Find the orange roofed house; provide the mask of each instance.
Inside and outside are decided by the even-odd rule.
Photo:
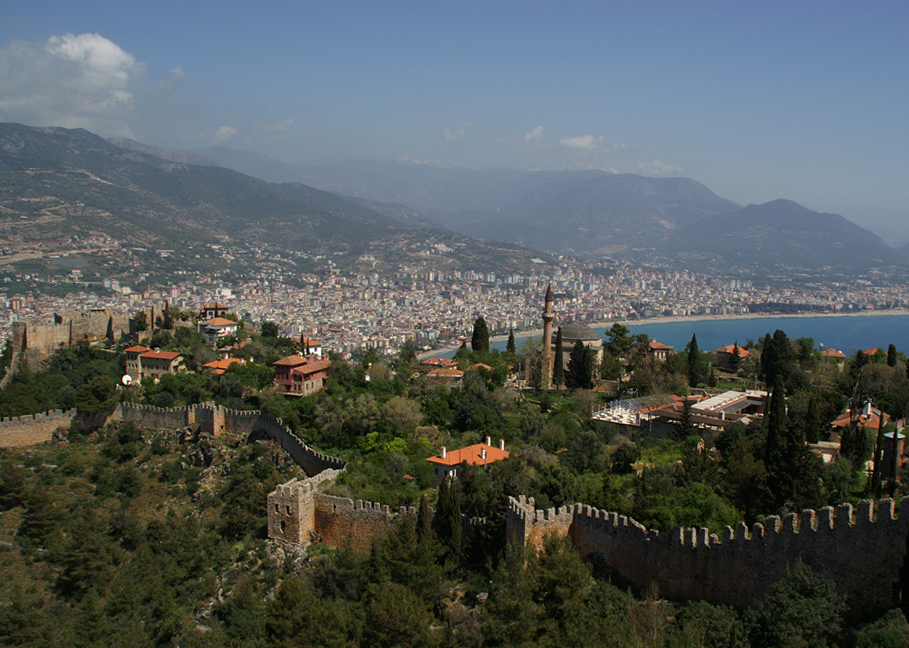
[[[286,396],[304,396],[317,393],[323,389],[328,370],[331,364],[329,360],[318,359],[313,356],[305,356],[299,354],[289,356],[275,362],[275,384],[282,387]]]
[[[492,446],[490,437],[486,437],[486,442],[469,446],[450,452],[443,446],[440,454],[426,460],[434,465],[434,483],[439,483],[444,478],[453,479],[457,477],[457,468],[463,461],[471,465],[487,465],[508,458],[511,454],[504,449],[504,440],[499,440],[499,447]]]
[[[125,350],[126,358],[126,371],[135,382],[147,377],[150,377],[157,381],[161,375],[168,373],[173,374],[183,369],[181,353],[151,350],[141,345],[136,345]]]
[[[212,344],[217,343],[218,339],[232,335],[236,333],[239,326],[237,322],[221,317],[216,317],[205,321],[199,322],[198,326],[200,332],[207,343]]]

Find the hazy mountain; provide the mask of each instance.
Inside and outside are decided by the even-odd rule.
[[[211,254],[194,243],[241,243],[255,247],[333,254],[334,262],[358,265],[377,271],[392,271],[407,263],[436,269],[514,272],[536,267],[535,257],[545,256],[513,244],[485,243],[447,230],[423,229],[428,223],[410,207],[345,197],[297,183],[272,184],[220,166],[201,166],[154,156],[135,142],[125,149],[85,130],[28,127],[15,124],[0,124],[0,244],[12,249],[72,249],[73,242],[88,236],[105,236],[127,246],[178,251],[169,261],[192,249],[181,261],[185,266],[212,267],[196,254]],[[257,259],[243,257],[247,267]],[[260,257],[268,264],[268,253]],[[335,253],[351,253],[341,258]]]
[[[668,251],[702,254],[708,249],[718,258],[730,265],[759,267],[820,268],[827,266],[861,269],[892,264],[900,261],[899,254],[887,245],[876,235],[858,226],[840,215],[814,212],[794,202],[786,200],[776,200],[760,205],[750,205],[735,213],[707,217],[686,228],[664,249]]]
[[[708,215],[724,214],[740,209],[739,205],[715,195],[700,183],[684,178],[651,178],[630,174],[593,177],[561,177],[557,180],[543,183],[508,207],[493,211],[463,212],[449,216],[447,223],[455,230],[472,236],[515,241],[530,247],[554,252],[591,254],[616,253],[630,249],[659,247],[685,227]]]
[[[189,238],[195,239],[216,238],[245,240],[304,250],[332,249],[343,250],[394,234],[398,228],[387,218],[356,203],[333,194],[299,184],[276,185],[220,167],[194,165],[166,160],[140,151],[121,148],[87,131],[58,128],[34,128],[11,124],[0,124],[0,171],[4,172],[3,198],[38,199],[49,206],[59,202],[57,227],[96,230],[143,245],[165,246]]]
[[[203,166],[223,166],[217,162],[199,153],[191,151],[175,151],[158,148],[143,144],[134,140],[126,138],[108,138],[109,142],[120,148],[142,152],[170,161]]]

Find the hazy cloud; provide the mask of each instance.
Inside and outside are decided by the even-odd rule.
[[[541,125],[536,127],[524,136],[524,141],[527,142],[533,140],[537,140],[541,139],[544,129]]]
[[[467,124],[462,126],[454,128],[448,127],[444,129],[444,135],[447,141],[453,142],[464,138],[468,130],[473,124]]]
[[[585,150],[593,150],[599,148],[603,141],[603,137],[596,137],[592,135],[585,135],[581,136],[566,138],[562,138],[559,143],[563,146]]]
[[[214,134],[212,137],[212,144],[219,144],[238,135],[239,133],[238,129],[230,126],[221,126]]]
[[[83,127],[103,135],[132,136],[129,119],[134,110],[134,88],[145,75],[145,66],[113,42],[96,33],[68,34],[53,36],[43,43],[15,41],[0,50],[0,120],[36,125],[55,125],[73,128]]]

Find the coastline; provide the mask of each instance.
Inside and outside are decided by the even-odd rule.
[[[780,313],[751,313],[727,315],[660,316],[645,319],[621,320],[610,320],[594,322],[585,322],[592,328],[610,327],[615,324],[620,324],[624,326],[635,326],[647,324],[659,324],[727,320],[774,319],[790,319],[841,317],[894,316],[904,316],[909,315],[909,309],[899,308],[882,310],[866,310],[851,313],[833,312],[778,314]],[[444,347],[421,353],[417,355],[418,359],[422,360],[457,351],[460,345],[449,345]],[[542,336],[543,328],[514,333],[516,342],[520,339],[535,336]],[[507,335],[490,336],[490,342],[502,342],[508,339]]]

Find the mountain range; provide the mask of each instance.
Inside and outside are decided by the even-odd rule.
[[[655,178],[594,170],[572,171],[476,170],[438,165],[367,160],[343,160],[331,166],[295,167],[260,156],[218,147],[194,152],[165,151],[127,140],[108,141],[87,131],[0,124],[0,223],[8,233],[34,225],[34,232],[102,232],[135,245],[170,247],[189,240],[232,240],[310,252],[360,252],[383,242],[443,237],[446,246],[470,251],[470,263],[494,261],[513,268],[531,262],[531,250],[598,257],[607,255],[688,266],[765,272],[836,269],[859,271],[902,263],[902,256],[876,236],[839,215],[814,212],[785,199],[745,207],[716,195],[700,183],[686,178]],[[509,243],[485,244],[475,239]]]

